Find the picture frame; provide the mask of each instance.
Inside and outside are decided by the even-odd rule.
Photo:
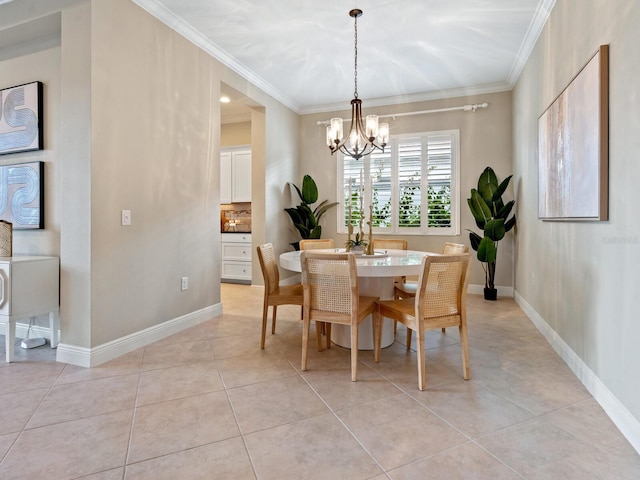
[[[608,221],[608,212],[609,120],[608,116],[609,64],[609,45],[601,45],[588,62],[538,119],[539,177],[539,200],[538,217],[545,221]]]
[[[43,130],[42,126],[43,112],[43,82],[34,82],[7,88],[0,90],[0,155],[39,150],[43,150]]]
[[[44,162],[39,161],[25,163],[0,165],[0,220],[4,220],[12,224],[13,230],[28,229],[44,229]]]

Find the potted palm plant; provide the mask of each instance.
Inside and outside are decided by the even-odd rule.
[[[495,173],[491,167],[486,167],[479,178],[477,188],[471,189],[471,197],[467,199],[469,207],[478,227],[484,233],[480,235],[470,230],[470,243],[485,271],[485,281],[484,296],[486,300],[497,300],[497,291],[494,283],[498,246],[498,242],[504,238],[505,234],[516,225],[516,214],[508,218],[515,204],[515,200],[504,203],[502,196],[508,186],[512,176],[508,177],[499,184]]]
[[[328,199],[321,202],[312,210],[312,205],[318,201],[318,191],[316,183],[310,175],[304,175],[301,188],[289,182],[295,189],[300,198],[301,202],[298,206],[285,209],[299,233],[302,239],[321,239],[322,228],[319,222],[325,212],[339,202],[328,203]],[[299,248],[299,242],[294,242],[291,244],[297,251]]]

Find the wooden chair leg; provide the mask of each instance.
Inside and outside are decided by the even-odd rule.
[[[424,339],[424,329],[419,326],[417,333],[417,350],[418,372],[418,376],[419,390],[425,390],[426,364],[425,354]]]
[[[407,325],[407,331],[406,344],[406,348],[409,349],[411,348],[412,335],[412,331]]]
[[[459,328],[462,359],[463,377],[466,381],[470,379],[470,368],[469,364],[468,343],[468,338],[467,331],[466,327],[460,326]]]
[[[326,348],[329,349],[330,349],[331,345],[331,332],[332,324],[330,323],[326,323]]]
[[[358,325],[353,325],[352,323],[351,328],[351,371],[352,383],[357,381],[358,355]]]
[[[302,345],[302,351],[301,368],[302,372],[307,370],[307,354],[309,335],[310,326],[310,322],[309,318],[304,318],[303,321]]]
[[[273,306],[272,325],[272,334],[275,334],[276,324],[277,306],[275,305]]]
[[[324,322],[315,322],[316,335],[317,339],[317,347],[319,352],[323,351],[322,338],[322,327],[324,324]]]
[[[265,349],[265,340],[267,323],[268,309],[268,305],[266,301],[265,301],[263,305],[263,315],[262,322],[261,343],[261,349]]]
[[[442,333],[446,333],[446,328],[443,327],[441,330],[442,330]]]
[[[374,326],[373,330],[374,350],[374,361],[378,364],[380,357],[381,346],[382,326],[383,320],[380,315],[378,310],[374,312],[373,317]]]

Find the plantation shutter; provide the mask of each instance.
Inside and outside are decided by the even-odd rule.
[[[435,135],[427,137],[427,170],[428,210],[428,227],[442,227],[451,227],[451,198],[452,176],[452,141],[450,135]]]
[[[385,153],[377,152],[371,155],[371,165],[370,169],[371,183],[373,191],[373,228],[387,228],[391,226],[392,214],[392,203],[391,199],[392,193],[392,174],[391,155],[388,147]]]
[[[422,170],[422,143],[420,138],[413,139],[404,139],[398,143],[398,223],[399,228],[408,227],[421,227],[421,204],[422,194],[421,190]]]

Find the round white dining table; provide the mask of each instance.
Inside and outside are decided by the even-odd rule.
[[[359,293],[366,296],[376,296],[383,300],[393,299],[394,293],[394,277],[419,275],[423,257],[431,253],[427,252],[404,250],[377,250],[375,255],[356,255]],[[363,321],[359,328],[358,337],[358,348],[362,350],[373,350],[373,333],[372,321],[370,317]],[[291,251],[280,254],[279,261],[281,267],[290,271],[301,272],[300,251]],[[350,327],[342,325],[333,325],[331,339],[336,344],[346,348],[350,348]],[[384,349],[394,342],[393,321],[385,318],[383,322],[381,345]],[[345,249],[321,249],[313,252],[343,253]]]

